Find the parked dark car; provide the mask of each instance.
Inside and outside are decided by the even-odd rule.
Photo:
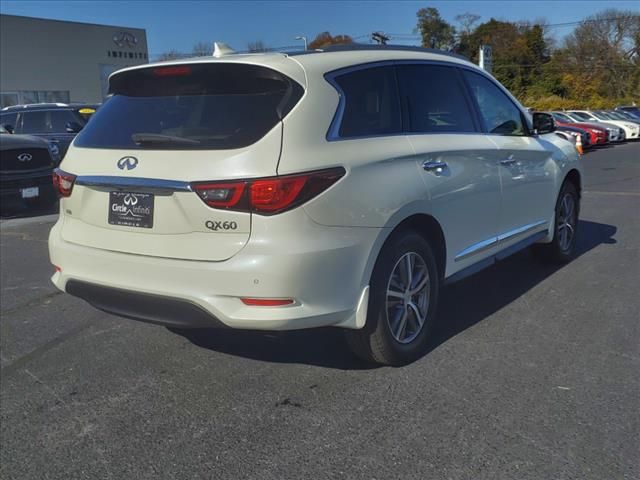
[[[62,158],[64,157],[69,145],[87,122],[78,111],[79,107],[62,104],[35,104],[6,107],[0,111],[0,124],[10,133],[32,135],[40,137],[57,144]]]
[[[51,203],[57,199],[52,182],[52,171],[58,164],[60,159],[55,150],[45,139],[28,135],[13,135],[0,125],[0,195],[3,201],[9,197],[21,199],[29,205],[37,205]]]
[[[619,106],[614,109],[617,111],[621,111],[626,113],[637,119],[640,119],[640,109],[639,107],[634,105],[635,106]]]
[[[583,149],[587,149],[591,148],[591,144],[590,135],[588,131],[582,128],[571,126],[564,124],[560,124],[556,121],[556,132],[565,132],[574,137],[580,136]]]

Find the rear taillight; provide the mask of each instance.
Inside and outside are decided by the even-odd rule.
[[[153,69],[153,75],[163,77],[172,76],[185,76],[191,74],[191,68],[188,66],[171,66],[169,67],[162,67]]]
[[[52,175],[53,183],[54,187],[58,193],[62,197],[68,197],[71,195],[74,184],[77,175],[75,175],[65,172],[58,168],[55,168]]]
[[[345,175],[343,167],[300,174],[250,180],[241,180],[233,182],[212,182],[194,183],[190,186],[208,206],[215,208],[258,213],[264,215],[272,215],[289,210],[304,203],[324,191]]]

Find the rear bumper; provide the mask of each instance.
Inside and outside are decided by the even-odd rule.
[[[64,220],[63,215],[50,232],[49,245],[51,261],[62,270],[53,274],[52,281],[59,289],[84,299],[98,308],[117,315],[160,324],[184,327],[222,327],[262,330],[289,330],[333,325],[349,328],[360,328],[365,314],[370,255],[381,229],[326,227],[313,223],[302,209],[269,218],[270,228],[260,228],[264,218],[256,219],[250,240],[243,249],[229,260],[218,262],[181,260],[128,254],[92,248],[67,242],[61,236]],[[277,307],[246,306],[240,298],[294,298],[293,305]],[[274,222],[285,222],[280,227]]]
[[[86,301],[95,307],[108,313],[128,318],[169,326],[187,328],[225,327],[225,325],[199,306],[190,302],[173,298],[101,286],[76,280],[69,280],[66,285],[66,292]]]
[[[42,190],[48,193],[54,193],[51,175],[51,171],[15,174],[11,173],[4,173],[0,174],[0,195],[7,196],[19,195],[24,188],[38,187]]]

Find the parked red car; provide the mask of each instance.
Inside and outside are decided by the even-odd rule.
[[[576,122],[571,118],[561,112],[546,112],[552,115],[557,125],[577,127],[587,131],[590,137],[591,146],[609,144],[609,136],[607,130],[604,128],[587,123]]]

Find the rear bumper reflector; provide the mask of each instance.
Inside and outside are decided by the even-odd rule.
[[[241,298],[241,300],[245,305],[252,306],[281,306],[292,305],[295,301],[292,299],[276,299],[254,298]]]

